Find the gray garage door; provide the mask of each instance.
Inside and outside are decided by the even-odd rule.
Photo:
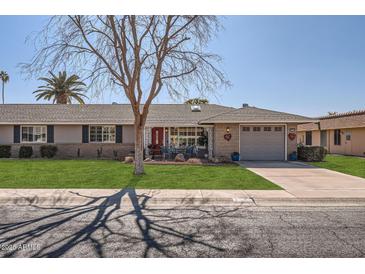
[[[285,130],[284,126],[257,125],[253,126],[240,126],[240,160],[285,160],[285,142],[284,138],[285,134]]]

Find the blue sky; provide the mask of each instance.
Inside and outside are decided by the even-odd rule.
[[[210,45],[211,50],[221,55],[224,60],[223,67],[233,85],[229,90],[219,91],[220,96],[210,98],[211,102],[237,107],[244,103],[259,107],[312,116],[326,114],[328,110],[342,112],[357,109],[365,109],[365,16],[229,16],[222,20],[225,28]],[[0,16],[0,25],[2,30],[0,46],[0,69],[8,72],[12,80],[6,87],[6,103],[36,103],[32,93],[40,83],[36,80],[25,80],[17,67],[19,63],[29,61],[33,53],[33,47],[25,42],[26,37],[33,32],[39,30],[47,18],[36,16]],[[107,93],[101,98],[93,98],[89,101],[95,103],[127,102],[124,96]],[[167,95],[163,94],[155,102],[164,103],[173,102]]]

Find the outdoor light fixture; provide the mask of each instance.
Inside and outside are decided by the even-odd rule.
[[[230,128],[228,126],[226,129],[227,134],[228,133],[230,133]]]

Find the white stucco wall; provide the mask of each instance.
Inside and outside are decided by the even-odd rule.
[[[13,134],[14,130],[12,125],[0,125],[0,144],[12,144],[13,142]]]
[[[134,133],[134,126],[132,125],[123,125],[122,143],[129,144],[133,144],[135,142]]]
[[[72,143],[82,143],[82,126],[80,125],[55,125],[54,128],[54,142],[57,143],[61,144]]]

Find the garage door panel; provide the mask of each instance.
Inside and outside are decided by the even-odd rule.
[[[275,126],[250,126],[250,131],[244,131],[240,127],[240,150],[241,160],[285,160],[285,149],[284,130],[283,126],[281,131],[275,131]],[[253,131],[253,127],[260,127],[261,131]],[[271,127],[271,131],[263,131],[264,127]]]

